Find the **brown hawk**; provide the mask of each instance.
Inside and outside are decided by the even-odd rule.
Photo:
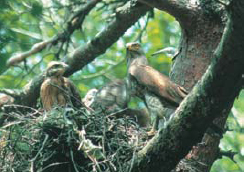
[[[105,113],[106,114],[112,114],[114,113],[116,117],[128,116],[132,118],[142,127],[146,127],[149,121],[149,116],[147,110],[143,109],[134,109],[128,108],[128,101],[129,103],[131,97],[129,93],[128,92],[127,85],[125,80],[115,80],[105,85],[100,89],[99,90],[95,89],[90,89],[83,100],[84,104],[96,111],[101,111]]]
[[[54,107],[59,106],[65,106],[69,105],[73,107],[78,107],[76,108],[82,107],[81,98],[77,89],[73,83],[67,78],[63,77],[63,75],[66,69],[67,66],[68,65],[62,62],[53,61],[49,63],[45,73],[45,79],[41,86],[40,94],[42,103],[44,110],[49,111]]]
[[[159,118],[165,118],[164,114],[165,108],[169,108],[174,109],[178,107],[183,98],[187,95],[187,91],[182,87],[172,82],[169,78],[148,65],[148,60],[147,60],[144,52],[139,43],[129,43],[126,45],[127,49],[127,71],[128,87],[131,91],[131,95],[137,96],[143,100],[146,104],[149,110],[150,114],[156,117],[154,121],[153,120],[153,125],[152,129],[149,133],[149,135],[154,134],[158,126]]]

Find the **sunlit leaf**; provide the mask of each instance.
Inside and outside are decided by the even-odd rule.
[[[41,35],[37,33],[31,32],[23,29],[17,28],[11,28],[11,30],[15,31],[15,32],[23,34],[31,37],[39,40],[42,40],[42,35]]]

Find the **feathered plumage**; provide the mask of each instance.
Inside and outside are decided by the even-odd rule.
[[[148,65],[148,62],[144,52],[139,43],[129,43],[126,45],[127,49],[127,60],[128,82],[129,86],[128,86],[131,90],[132,94],[137,96],[144,100],[151,114],[156,116],[156,119],[154,123],[153,131],[157,128],[158,124],[154,124],[159,121],[158,120],[159,117],[164,118],[164,108],[176,108],[182,100],[188,93],[184,88],[178,85],[173,82],[166,76],[155,69]]]
[[[52,109],[53,107],[58,106],[65,106],[69,105],[73,107],[82,107],[81,100],[81,98],[77,89],[73,83],[67,78],[63,77],[63,75],[67,66],[65,63],[61,62],[51,61],[48,65],[45,76],[46,77],[44,81],[41,86],[40,95],[44,110],[48,111]]]
[[[149,116],[147,110],[143,109],[134,109],[128,108],[128,101],[129,103],[131,97],[129,91],[128,93],[127,85],[125,80],[116,80],[104,85],[100,90],[94,89],[89,90],[83,100],[84,104],[88,106],[94,110],[94,111],[98,111],[102,110],[105,114],[110,114],[114,113],[116,117],[128,116],[134,119],[141,127],[145,127],[148,125],[149,121]]]

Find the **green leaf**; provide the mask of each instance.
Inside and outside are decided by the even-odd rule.
[[[39,40],[42,40],[42,35],[37,33],[32,32],[19,28],[11,28],[11,30],[16,32],[19,33],[26,35]]]
[[[42,5],[37,2],[35,2],[32,4],[32,8],[30,12],[34,17],[40,17],[42,14],[43,9]]]

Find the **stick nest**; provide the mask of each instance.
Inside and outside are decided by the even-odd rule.
[[[147,139],[147,135],[145,130],[139,127],[135,121],[129,117],[117,118],[113,115],[106,115],[101,112],[88,112],[83,109],[77,110],[70,108],[57,108],[47,113],[42,113],[35,111],[22,113],[17,111],[6,114],[0,114],[6,117],[0,132],[0,160],[0,171],[5,172],[13,171],[18,172],[30,171],[61,172],[100,171],[114,171],[121,172],[130,171],[131,163],[133,155],[144,146]]]

